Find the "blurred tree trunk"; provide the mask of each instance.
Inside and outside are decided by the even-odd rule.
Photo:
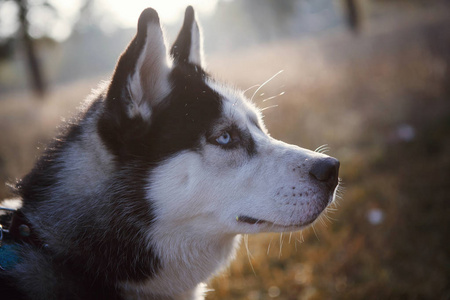
[[[346,8],[347,14],[347,21],[350,28],[352,31],[357,32],[360,30],[361,16],[359,9],[359,7],[356,2],[358,0],[344,0],[344,4]]]
[[[29,23],[27,19],[28,7],[27,0],[16,0],[19,6],[19,19],[21,28],[20,29],[20,39],[24,48],[27,58],[27,62],[29,73],[29,75],[31,82],[34,93],[41,98],[45,94],[46,88],[44,77],[39,61],[37,56],[35,47],[34,42],[29,33]]]

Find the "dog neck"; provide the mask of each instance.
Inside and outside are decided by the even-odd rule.
[[[194,232],[186,230],[186,228],[179,227],[178,230],[169,233],[153,232],[151,240],[159,242],[152,245],[157,249],[158,255],[161,260],[161,267],[157,277],[142,283],[125,282],[122,287],[126,295],[144,296],[148,297],[150,295],[159,299],[159,295],[168,295],[174,299],[203,299],[202,295],[204,288],[203,282],[206,282],[210,278],[225,268],[234,257],[240,241],[240,235],[225,234],[221,235],[205,232]]]

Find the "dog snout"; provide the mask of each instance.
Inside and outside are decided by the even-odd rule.
[[[339,171],[340,163],[337,159],[330,157],[322,158],[318,159],[313,163],[309,173],[312,177],[321,182],[326,183],[331,190],[335,189],[338,183],[338,175]]]

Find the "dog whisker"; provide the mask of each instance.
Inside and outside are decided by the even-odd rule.
[[[252,264],[253,257],[249,249],[248,242],[248,234],[245,234],[244,237],[244,243],[246,250],[249,263],[254,274],[255,276],[256,274],[256,273],[254,269],[253,262]]]
[[[333,207],[329,206],[331,207],[326,208],[326,212],[329,213],[333,213],[337,211],[337,209]]]
[[[285,70],[281,70],[279,71],[274,75],[267,80],[256,89],[251,98],[250,101],[254,101],[253,100],[255,96],[262,87],[263,87],[277,76]]]
[[[311,228],[312,228],[318,241],[320,241],[320,239],[316,231],[315,227],[315,223],[313,223],[312,225],[311,223]]]
[[[323,213],[319,219],[320,223],[326,228],[328,228],[328,226],[325,220],[326,220],[326,215],[324,214]]]
[[[335,194],[336,198],[334,202],[332,203],[336,206],[340,205],[339,204],[339,201],[335,201],[338,199],[343,199],[343,197],[345,190],[344,183],[341,178],[338,178],[338,185],[337,185]]]
[[[300,244],[304,243],[304,240],[303,231],[299,231],[298,234],[299,235],[297,239],[297,237],[295,237],[295,250],[298,251],[297,245],[297,241]]]
[[[267,253],[265,254],[269,255],[272,241],[273,241],[273,237],[272,236],[270,242],[269,240],[268,250],[267,248]]]
[[[259,86],[261,85],[258,84],[254,85],[250,87],[243,91],[244,94],[248,91],[256,87],[261,87]]]
[[[294,247],[297,253],[298,250],[297,249],[297,240],[298,242],[297,238],[294,237]]]
[[[328,144],[324,144],[320,146],[313,151],[319,153],[321,153],[322,154],[327,152],[330,151],[330,147],[328,147]]]
[[[340,220],[331,217],[327,214],[324,214],[324,216],[329,222],[330,220],[330,224],[332,221],[336,222]]]
[[[301,231],[299,232],[300,238],[299,243],[304,243],[305,239],[304,238],[303,231]]]
[[[282,254],[283,238],[283,233],[280,233],[280,243],[279,256],[277,257],[281,258]]]
[[[278,105],[274,105],[260,109],[260,111],[262,111],[273,108],[278,107]]]
[[[284,95],[285,93],[286,92],[282,92],[278,94],[277,95],[266,98],[261,101],[261,102],[265,102],[279,97],[280,96]]]

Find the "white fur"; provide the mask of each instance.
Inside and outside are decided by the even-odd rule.
[[[87,119],[83,135],[80,139],[81,143],[72,143],[67,150],[63,160],[60,161],[63,167],[60,173],[58,173],[59,183],[66,193],[90,195],[95,194],[98,189],[102,184],[114,170],[113,157],[104,146],[98,134],[95,121],[97,116],[93,116],[91,120]]]
[[[13,209],[17,210],[17,209],[21,208],[23,202],[21,198],[9,198],[11,199],[7,199],[1,200],[0,205],[1,206],[5,208]]]

